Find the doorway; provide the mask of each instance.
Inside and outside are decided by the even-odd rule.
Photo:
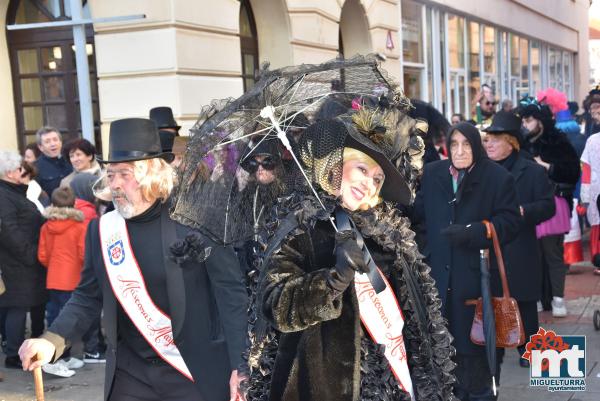
[[[40,127],[48,125],[55,127],[61,132],[64,141],[81,136],[81,126],[74,43],[71,27],[56,28],[7,31],[7,37],[11,66],[19,146],[22,150],[26,144],[35,142],[35,133]],[[49,1],[29,0],[12,0],[7,15],[7,24],[20,24],[58,21],[70,19],[69,2],[60,0]],[[89,25],[86,29],[86,49],[90,70],[90,81],[94,121],[95,145],[101,150],[100,122],[93,29]],[[84,17],[89,17],[89,5],[83,4]]]

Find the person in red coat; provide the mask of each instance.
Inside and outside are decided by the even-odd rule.
[[[46,308],[46,317],[49,325],[53,322],[69,299],[80,280],[84,257],[85,237],[87,227],[82,212],[74,208],[75,196],[72,190],[67,187],[58,187],[52,194],[51,199],[52,205],[45,210],[45,216],[48,220],[41,228],[38,250],[38,261],[48,269],[46,285],[49,294],[49,298]],[[43,366],[43,370],[48,373],[64,377],[72,376],[75,372],[70,369],[83,366],[81,361],[71,358],[67,354],[67,357],[55,363]]]

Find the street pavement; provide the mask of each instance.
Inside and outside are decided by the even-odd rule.
[[[521,368],[518,364],[518,354],[516,350],[507,350],[502,369],[500,384],[499,401],[600,401],[600,331],[595,330],[593,324],[593,312],[600,309],[600,276],[593,274],[594,267],[589,263],[581,263],[571,267],[570,272],[566,279],[565,296],[567,302],[568,316],[564,318],[553,318],[551,312],[540,312],[540,326],[547,330],[554,330],[557,335],[586,335],[586,392],[549,392],[545,387],[529,387],[529,369]]]
[[[586,335],[586,392],[550,392],[541,387],[533,388],[529,386],[529,369],[521,368],[518,364],[518,355],[516,350],[507,350],[503,363],[499,391],[499,401],[600,401],[600,332],[594,329],[592,319],[594,310],[600,309],[600,276],[593,275],[593,267],[588,262],[571,267],[571,274],[567,275],[565,296],[569,313],[567,317],[555,320],[549,312],[541,312],[540,317],[540,326],[548,330],[552,328],[558,335]],[[103,397],[104,364],[88,365],[76,371],[76,375],[70,378],[58,378],[44,373],[44,384],[47,401],[101,401]],[[35,399],[31,373],[4,368],[4,364],[0,362],[0,375],[4,377],[0,384],[0,401],[31,401]],[[80,355],[82,344],[74,344],[74,355]],[[4,361],[4,355],[0,354],[0,361]]]

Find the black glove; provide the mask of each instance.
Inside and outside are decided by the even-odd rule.
[[[329,285],[336,291],[340,293],[344,291],[353,280],[356,271],[367,272],[368,268],[364,260],[364,256],[363,252],[356,242],[356,238],[353,231],[347,230],[335,234],[335,239],[336,243],[334,251],[336,256],[336,265],[330,272],[328,280]]]
[[[470,225],[452,224],[447,227],[441,230],[441,234],[447,237],[450,243],[454,246],[463,246],[468,245],[471,239],[471,234]]]

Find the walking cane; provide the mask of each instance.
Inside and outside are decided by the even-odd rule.
[[[36,401],[44,401],[44,390],[42,372],[41,367],[38,367],[33,370],[34,385],[35,389]],[[38,356],[36,354],[32,360],[32,362],[34,362],[38,360]]]

